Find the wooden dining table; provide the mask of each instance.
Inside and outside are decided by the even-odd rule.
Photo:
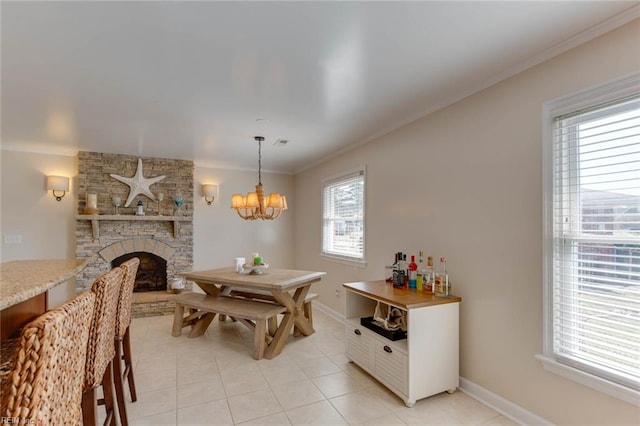
[[[303,314],[303,304],[312,284],[319,282],[326,273],[320,272],[286,269],[266,269],[260,274],[238,273],[233,267],[190,272],[181,274],[188,280],[195,282],[206,294],[213,296],[223,296],[229,294],[231,290],[264,293],[270,294],[277,303],[287,308],[279,324],[271,341],[265,350],[264,357],[270,359],[280,354],[294,326],[303,335],[307,336],[315,333],[312,324]],[[202,315],[198,321],[207,326],[214,319],[215,314]],[[200,328],[199,334],[203,334],[207,327],[195,325],[193,329]]]

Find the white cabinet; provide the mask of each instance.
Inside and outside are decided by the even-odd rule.
[[[346,354],[349,359],[358,365],[403,399],[406,405],[410,407],[414,405],[416,400],[446,391],[452,392],[458,387],[459,341],[459,305],[462,300],[458,297],[436,297],[429,293],[424,293],[406,289],[396,289],[384,281],[344,283],[346,291]],[[407,312],[407,339],[392,341],[360,325],[360,318],[372,316],[377,301],[397,307]]]

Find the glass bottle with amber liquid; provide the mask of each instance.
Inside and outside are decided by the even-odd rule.
[[[446,269],[446,258],[441,256],[440,261],[440,272],[435,273],[434,280],[434,294],[440,297],[444,297],[449,295],[449,282],[448,275]]]
[[[423,291],[433,292],[434,273],[433,264],[433,257],[428,255],[427,260],[427,266],[423,274],[424,278]]]

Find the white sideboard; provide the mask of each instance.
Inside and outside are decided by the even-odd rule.
[[[417,400],[446,391],[450,393],[457,389],[459,377],[459,306],[462,299],[454,296],[444,297],[436,297],[431,293],[405,289],[398,289],[383,281],[346,283],[342,285],[346,290],[346,356],[400,397],[408,407],[412,407]],[[361,325],[360,318],[372,316],[377,302],[389,304],[407,312],[407,339],[392,341]]]

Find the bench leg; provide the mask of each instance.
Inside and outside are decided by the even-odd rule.
[[[266,319],[259,319],[255,321],[254,338],[254,343],[253,358],[257,360],[262,359],[264,355],[266,335]]]
[[[176,302],[174,314],[174,318],[172,332],[172,336],[176,337],[181,336],[182,332],[183,321],[184,311],[184,306],[177,303]]]

